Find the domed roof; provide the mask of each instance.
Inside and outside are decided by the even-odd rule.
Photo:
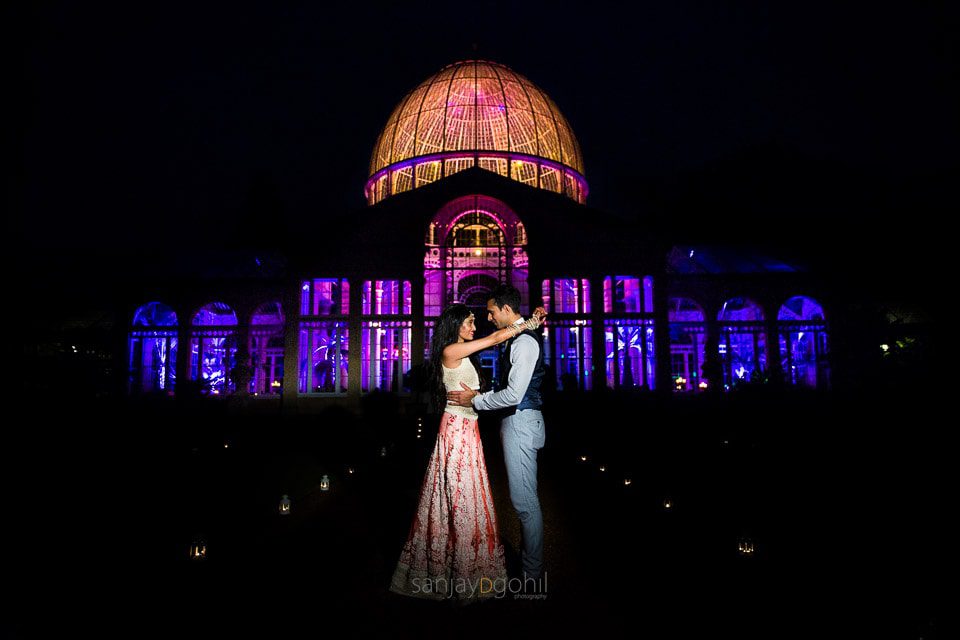
[[[489,61],[469,60],[449,65],[427,79],[406,95],[395,108],[379,137],[372,154],[366,192],[368,202],[372,204],[390,195],[418,187],[472,166],[478,166],[536,187],[564,194],[580,202],[585,202],[587,190],[580,147],[569,124],[550,97],[523,76],[503,65]]]

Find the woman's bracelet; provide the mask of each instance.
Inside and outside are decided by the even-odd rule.
[[[511,333],[511,337],[515,337],[525,330],[536,330],[541,324],[539,319],[535,316],[520,324],[515,324],[508,327]]]

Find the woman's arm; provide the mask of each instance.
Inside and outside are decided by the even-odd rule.
[[[544,307],[538,307],[534,312],[534,316],[520,325],[515,325],[501,329],[482,339],[449,344],[443,351],[444,366],[451,368],[450,364],[458,364],[460,360],[473,354],[496,345],[517,335],[521,332],[528,329],[535,329],[539,327],[542,319],[547,315]]]

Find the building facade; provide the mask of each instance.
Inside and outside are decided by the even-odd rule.
[[[449,65],[408,93],[390,116],[374,147],[364,192],[368,206],[284,247],[280,256],[249,254],[246,274],[156,284],[127,307],[127,392],[173,394],[186,389],[205,394],[284,400],[285,406],[301,409],[358,403],[364,395],[384,391],[415,401],[435,319],[446,305],[459,301],[475,308],[481,321],[489,292],[499,283],[509,283],[521,290],[523,314],[542,303],[551,313],[543,334],[551,383],[559,392],[612,390],[691,394],[771,382],[822,389],[831,386],[829,292],[807,271],[752,250],[685,245],[643,225],[590,207],[584,163],[572,128],[552,100],[525,77],[498,63],[473,60]],[[494,374],[495,359],[490,352],[481,359]]]

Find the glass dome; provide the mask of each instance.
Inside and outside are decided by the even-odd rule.
[[[585,202],[588,191],[579,144],[569,124],[549,96],[523,76],[503,65],[489,61],[470,60],[451,64],[426,80],[406,95],[394,110],[379,137],[372,154],[365,194],[369,204],[374,204],[391,195],[411,190],[473,166],[477,166],[534,187],[563,194],[580,203]]]

